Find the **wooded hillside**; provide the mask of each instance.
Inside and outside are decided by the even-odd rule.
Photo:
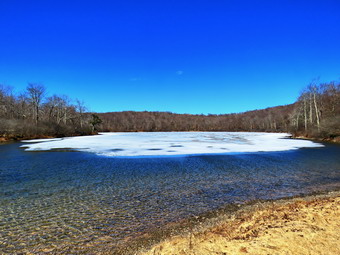
[[[334,82],[319,84],[312,82],[301,93],[297,101],[293,104],[233,114],[211,115],[176,114],[168,112],[135,112],[131,111],[102,113],[97,115],[103,120],[100,129],[102,131],[116,131],[120,132],[129,131],[244,131],[277,132],[289,132],[297,136],[304,136],[304,137],[332,139],[340,135],[340,82]]]
[[[334,138],[340,135],[340,82],[334,82],[319,84],[312,82],[301,93],[294,108],[294,111],[292,115],[292,126],[291,128],[296,135],[300,134],[307,137],[328,138]]]
[[[100,127],[100,130],[105,131],[116,131],[120,132],[127,131],[257,131],[286,132],[291,125],[291,116],[294,109],[294,105],[287,105],[258,110],[236,114],[214,115],[213,114],[207,115],[177,114],[169,112],[135,112],[131,111],[104,113],[98,114],[103,121]]]
[[[17,94],[13,93],[13,89],[11,87],[0,85],[0,138],[8,140],[13,139],[48,137],[57,137],[90,134],[93,130],[93,125],[91,128],[91,116],[86,113],[86,109],[83,103],[78,100],[73,101],[68,97],[64,95],[57,95],[47,96],[45,86],[38,84],[29,84],[24,92]]]
[[[302,91],[297,101],[293,104],[252,111],[241,113],[216,115],[212,114],[207,115],[177,114],[169,112],[136,112],[132,111],[99,113],[88,113],[83,103],[79,100],[72,100],[64,95],[56,95],[48,96],[44,86],[39,84],[28,84],[25,92],[14,94],[12,88],[0,85],[0,139],[15,139],[51,136],[55,137],[92,134],[98,131],[124,132],[145,131],[153,132],[160,131],[234,131],[289,132],[297,136],[331,139],[340,136],[340,82],[334,82],[319,84],[313,82]]]

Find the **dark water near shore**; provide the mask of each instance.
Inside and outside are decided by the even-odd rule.
[[[198,215],[221,207],[229,203],[238,203],[258,199],[275,199],[289,196],[340,189],[340,146],[328,144],[323,148],[312,148],[283,152],[201,156],[144,158],[115,158],[101,157],[94,154],[77,152],[26,152],[19,148],[20,143],[0,145],[0,253],[10,253],[32,251],[48,252],[61,247],[83,247],[86,254],[86,246],[99,250],[109,242],[115,244],[153,228],[194,215]]]

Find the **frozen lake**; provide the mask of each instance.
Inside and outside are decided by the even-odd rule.
[[[283,151],[311,147],[322,147],[323,145],[306,140],[286,139],[291,135],[283,133],[262,133],[240,132],[146,132],[144,133],[101,133],[100,135],[54,139],[45,139],[25,141],[27,144],[23,145],[27,151],[41,151],[63,149],[75,150],[94,153],[107,156],[153,156],[218,154],[267,151]]]
[[[273,199],[340,189],[340,146],[332,144],[317,144],[309,141],[286,139],[287,134],[181,132],[179,133],[106,133],[102,135],[58,139],[40,140],[0,145],[0,254],[32,253],[37,254],[54,253],[79,254],[96,254],[104,251],[112,254],[119,244],[125,244],[139,236],[153,232],[173,223],[206,213],[231,204],[237,204],[260,199]]]

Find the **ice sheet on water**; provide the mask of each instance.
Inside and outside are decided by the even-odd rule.
[[[27,140],[23,140],[20,142],[31,143],[45,142],[52,141],[57,141],[63,139],[61,138],[50,138],[48,139],[39,139]]]
[[[100,135],[90,136],[71,137],[60,139],[45,139],[25,141],[31,143],[22,146],[28,151],[42,151],[66,148],[108,156],[155,156],[178,155],[233,153],[248,152],[271,151],[280,151],[291,150],[306,147],[321,147],[324,145],[305,140],[287,139],[290,135],[286,133],[266,133],[244,132],[146,132],[142,133],[101,133]]]

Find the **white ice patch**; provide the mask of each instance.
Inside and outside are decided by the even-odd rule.
[[[26,140],[22,140],[22,142],[29,143],[35,143],[42,142],[57,141],[62,140],[62,138],[51,138],[49,139],[38,139]]]
[[[247,152],[274,151],[281,151],[292,150],[305,147],[322,147],[324,145],[305,140],[287,139],[291,135],[284,133],[266,133],[244,132],[146,132],[144,133],[101,133],[100,135],[90,136],[71,137],[60,139],[44,139],[25,141],[33,144],[26,144],[21,147],[26,147],[26,151],[42,151],[60,149],[69,149],[94,153],[107,156],[154,156],[177,155],[210,154],[221,154]]]

